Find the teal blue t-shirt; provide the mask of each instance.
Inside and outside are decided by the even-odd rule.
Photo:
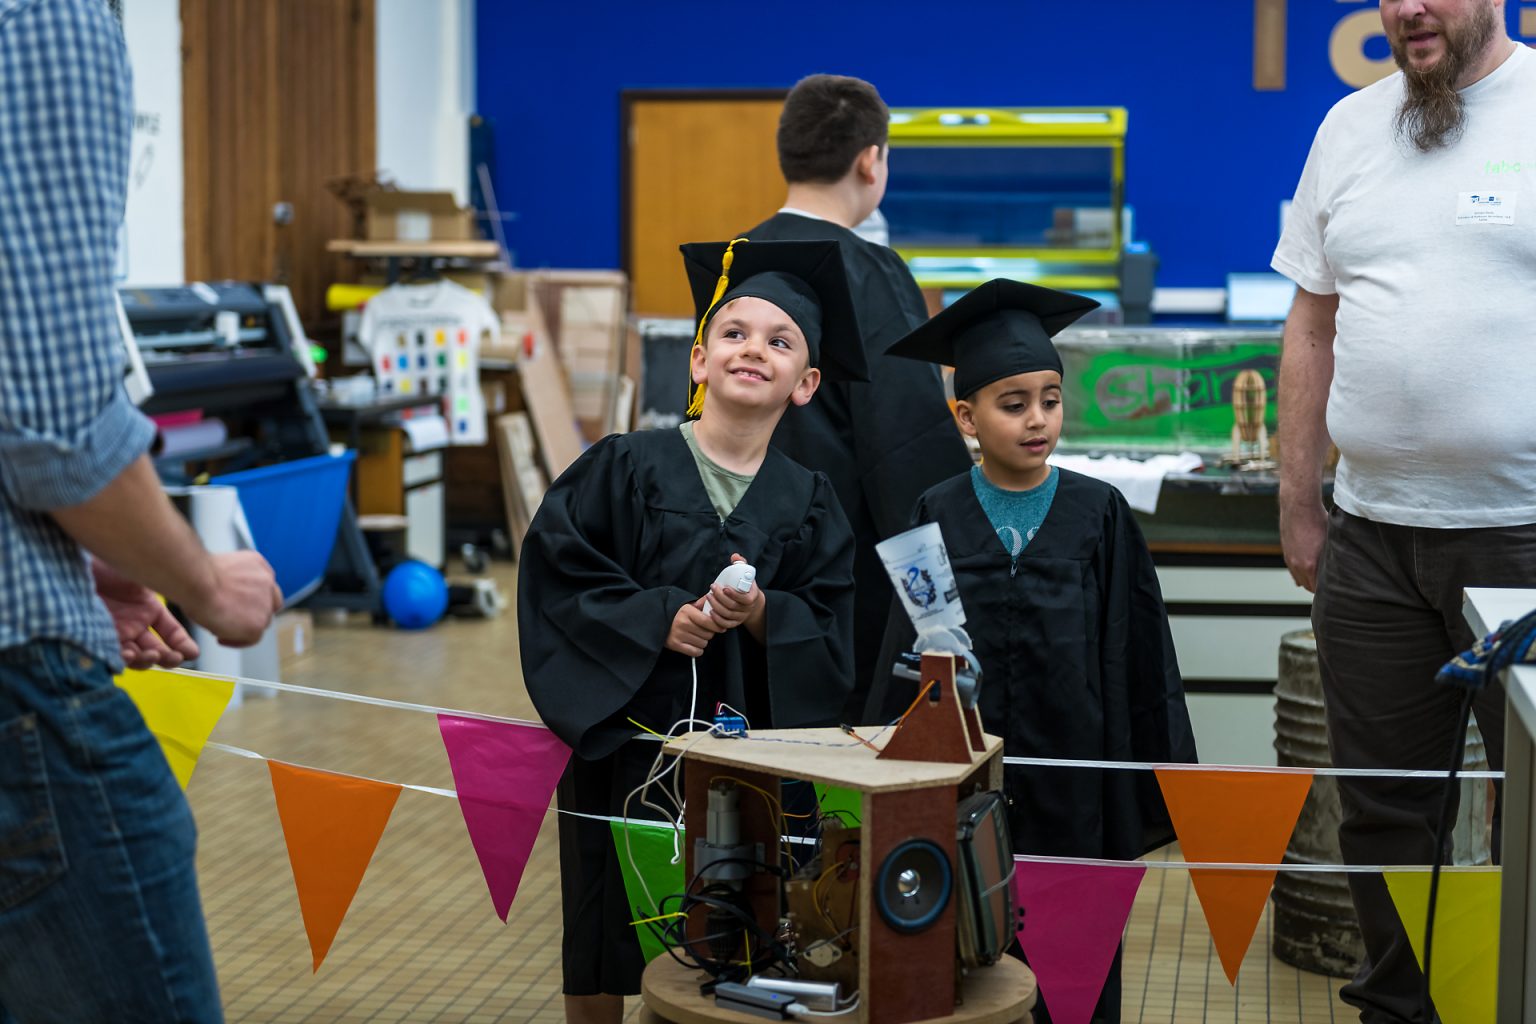
[[[977,498],[1004,548],[1015,562],[1035,536],[1049,511],[1058,486],[1059,470],[1052,466],[1045,482],[1027,491],[1014,491],[999,487],[987,479],[978,465],[972,468],[972,485]]]

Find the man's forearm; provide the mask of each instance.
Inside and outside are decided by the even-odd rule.
[[[166,495],[147,454],[134,462],[93,497],[78,504],[50,510],[60,526],[87,550],[128,577],[160,593],[176,603],[194,605],[205,603],[217,587],[217,572],[200,540]]]
[[[1334,369],[1334,319],[1338,297],[1298,293],[1297,303],[1285,325],[1280,369],[1278,422],[1281,439],[1281,481],[1282,501],[1321,501],[1322,470],[1329,439],[1326,423],[1327,402]]]

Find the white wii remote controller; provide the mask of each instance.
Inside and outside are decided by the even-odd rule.
[[[741,593],[745,594],[750,592],[755,582],[756,570],[752,565],[744,562],[735,562],[725,567],[716,578],[715,584],[732,588]],[[707,598],[702,607],[705,614],[710,614],[711,607]]]

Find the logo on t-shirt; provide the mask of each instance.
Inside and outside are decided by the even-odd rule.
[[[1010,526],[1003,526],[996,529],[998,537],[1013,558],[1017,558],[1025,547],[1026,539],[1017,528]],[[1032,540],[1036,530],[1032,529],[1029,533],[1028,539]]]

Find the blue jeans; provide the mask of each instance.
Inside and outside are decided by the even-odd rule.
[[[115,686],[104,664],[65,643],[41,642],[0,651],[0,1024],[162,1024],[223,1021],[221,1003],[195,877],[196,832],[187,803],[159,747],[130,698]]]

